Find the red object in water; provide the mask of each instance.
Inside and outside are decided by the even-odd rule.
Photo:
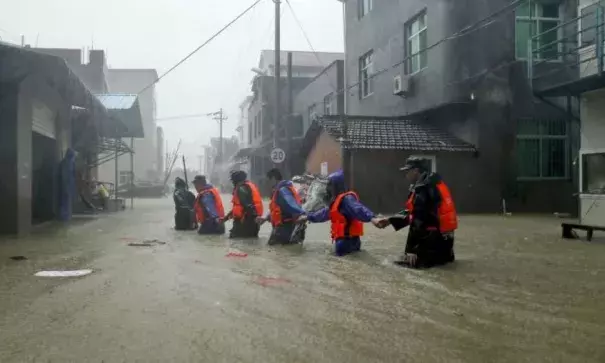
[[[253,281],[255,282],[255,283],[265,287],[269,286],[280,285],[288,283],[290,283],[290,280],[282,278],[268,277],[259,277]]]
[[[229,251],[226,256],[226,257],[235,258],[245,258],[249,255],[248,254],[240,251],[235,251]]]

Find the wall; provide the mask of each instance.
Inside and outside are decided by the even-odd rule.
[[[53,158],[55,163],[52,167],[57,167],[67,148],[71,146],[70,134],[69,111],[70,107],[61,98],[58,93],[39,79],[29,76],[18,85],[4,84],[0,85],[0,133],[0,161],[3,169],[0,175],[0,203],[3,207],[0,211],[0,234],[28,234],[31,228],[32,214],[32,101],[34,99],[42,102],[56,114],[56,124],[57,136],[56,151]],[[49,191],[55,195],[57,190]]]
[[[320,174],[321,170],[321,162],[328,162],[328,172],[331,173],[336,171],[342,168],[342,154],[340,144],[325,132],[321,132],[315,145],[307,157],[305,165],[305,171],[314,174]]]
[[[344,61],[336,61],[328,66],[318,75],[301,91],[296,96],[294,102],[294,113],[302,116],[303,122],[303,134],[305,134],[311,123],[309,112],[309,108],[315,104],[315,111],[318,116],[324,115],[325,107],[324,100],[326,96],[332,95],[332,114],[344,114],[344,94],[337,91],[344,89]]]
[[[363,18],[358,19],[356,2],[349,1],[345,7],[346,25],[346,80],[349,87],[359,82],[358,66],[360,57],[370,50],[374,49],[374,71],[387,70],[373,78],[374,94],[361,100],[358,86],[352,87],[347,94],[347,114],[397,116],[409,116],[442,128],[464,140],[477,146],[479,150],[476,172],[484,177],[484,186],[475,191],[486,200],[480,209],[493,212],[501,210],[502,198],[507,198],[514,211],[550,212],[561,211],[576,212],[577,204],[573,198],[574,180],[527,182],[516,182],[516,121],[522,117],[545,118],[567,118],[563,111],[547,105],[534,97],[527,81],[525,62],[515,62],[515,45],[514,12],[505,13],[482,30],[469,33],[438,45],[428,51],[428,67],[411,76],[412,90],[410,97],[404,98],[392,94],[394,75],[405,73],[403,65],[392,67],[405,59],[404,24],[425,9],[427,13],[427,44],[432,45],[510,4],[508,0],[481,1],[475,0],[445,1],[396,0],[387,2],[374,1],[374,9]],[[567,6],[568,16],[572,16],[574,6]]]
[[[603,102],[605,95],[605,90],[599,90],[582,94],[580,99],[581,107],[581,153],[605,152],[605,105]],[[580,200],[580,219],[581,223],[593,225],[605,226],[605,195],[582,194]],[[581,160],[578,164],[582,165]],[[582,169],[579,174],[582,175]]]
[[[476,190],[480,188],[479,180],[476,176],[477,161],[472,153],[452,153],[448,152],[428,153],[393,150],[354,150],[352,154],[353,162],[352,169],[348,169],[352,176],[351,188],[358,192],[363,203],[376,212],[387,213],[393,213],[404,209],[409,192],[409,185],[404,175],[399,169],[411,155],[435,155],[437,172],[442,176],[450,188],[459,213],[472,213],[485,211],[486,207],[482,196],[477,194]]]
[[[139,95],[139,101],[143,124],[145,138],[134,139],[134,147],[135,151],[134,160],[134,171],[136,180],[154,180],[162,176],[163,170],[159,170],[157,160],[157,127],[155,119],[156,113],[155,87],[151,87]],[[123,93],[136,94],[142,89],[157,79],[157,71],[150,69],[110,69],[108,73],[108,81],[111,93]],[[114,182],[114,161],[99,166],[99,180]],[[118,165],[120,171],[130,171],[130,155],[124,155],[119,158]],[[126,139],[123,141],[130,146],[132,140]]]

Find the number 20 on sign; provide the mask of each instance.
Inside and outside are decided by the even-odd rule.
[[[280,148],[274,148],[271,152],[270,156],[273,163],[281,163],[285,160],[286,156],[286,154],[284,150]]]

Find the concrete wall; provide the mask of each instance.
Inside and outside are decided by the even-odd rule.
[[[156,114],[155,87],[151,87],[139,95],[139,100],[143,123],[144,133],[145,137],[140,139],[134,139],[134,147],[135,151],[134,162],[134,171],[136,180],[154,180],[160,176],[163,170],[158,170],[156,135],[157,137]],[[108,73],[108,81],[111,93],[126,93],[135,94],[155,80],[157,77],[157,71],[149,69],[111,69]],[[99,180],[114,182],[114,161],[99,166]],[[118,165],[119,171],[130,171],[130,155],[124,155],[119,158]],[[131,141],[128,138],[125,142],[130,145]]]
[[[605,98],[605,90],[599,90],[586,93],[581,96],[581,145],[580,154],[599,153],[605,153],[605,104],[603,101]],[[592,225],[605,226],[605,194],[586,194],[582,193],[580,199],[580,221],[585,224]],[[581,181],[579,186],[583,186],[583,161],[579,163],[581,168],[580,175]],[[583,192],[582,187],[580,187],[580,192]]]
[[[55,120],[57,133],[56,152],[50,160],[55,164],[51,167],[57,167],[71,143],[69,114],[70,106],[62,100],[58,93],[40,80],[30,76],[22,81],[19,85],[5,84],[0,85],[0,162],[2,169],[0,176],[0,203],[3,207],[0,211],[0,234],[27,234],[31,230],[32,212],[32,115],[33,99],[43,103],[57,116]],[[57,183],[48,183],[56,186],[48,192],[56,194]]]
[[[394,0],[374,3],[374,10],[359,20],[355,1],[349,1],[345,7],[346,25],[346,82],[351,88],[347,94],[347,114],[395,116],[419,115],[424,122],[441,127],[464,140],[476,145],[480,152],[473,174],[481,174],[485,181],[474,190],[484,201],[482,209],[489,212],[499,211],[504,197],[515,212],[530,211],[534,212],[577,211],[577,202],[573,199],[574,180],[517,182],[516,167],[516,121],[523,117],[540,118],[567,118],[563,109],[556,109],[543,103],[534,97],[527,81],[525,62],[515,62],[515,30],[514,12],[505,13],[484,29],[444,42],[428,51],[428,67],[411,76],[412,93],[406,98],[393,95],[393,76],[405,73],[403,64],[393,67],[405,59],[405,24],[421,12],[427,11],[427,45],[432,45],[510,4],[509,0],[468,0],[452,1]],[[370,50],[374,50],[374,71],[387,70],[373,78],[373,94],[361,100],[358,84],[359,80],[359,59]],[[565,9],[569,18],[576,13],[572,1]]]
[[[332,114],[344,114],[344,94],[338,91],[343,89],[344,85],[344,61],[336,61],[326,68],[318,75],[301,91],[296,96],[294,102],[294,113],[302,116],[303,120],[303,135],[307,131],[311,123],[309,112],[311,106],[315,105],[315,111],[318,116],[324,115],[324,98],[329,95],[333,96],[332,107]]]
[[[389,213],[397,212],[404,209],[409,191],[409,184],[399,169],[410,155],[434,156],[436,160],[436,169],[451,189],[457,209],[459,213],[470,213],[484,210],[485,200],[474,192],[480,188],[480,182],[473,172],[476,167],[477,160],[472,153],[426,153],[391,150],[353,150],[352,155],[352,165],[348,166],[348,171],[352,177],[351,188],[358,192],[363,203],[376,212]]]
[[[307,157],[305,164],[305,171],[314,174],[320,174],[321,170],[321,162],[328,162],[328,173],[334,172],[342,168],[342,154],[340,144],[325,132],[321,132],[321,133],[317,140],[315,145]]]

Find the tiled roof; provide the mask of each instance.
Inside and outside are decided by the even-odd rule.
[[[477,149],[472,145],[442,130],[425,123],[398,118],[357,116],[323,116],[317,120],[320,126],[333,137],[341,142],[344,148],[353,149],[380,149],[426,151],[454,151],[473,152]]]

